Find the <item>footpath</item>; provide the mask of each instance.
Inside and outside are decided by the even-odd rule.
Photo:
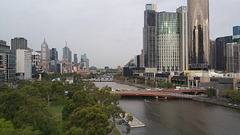
[[[137,84],[129,82],[122,81],[118,80],[114,80],[114,82],[121,84],[132,86],[134,86],[138,88],[144,89],[148,87],[146,86],[141,84]]]
[[[218,100],[215,98],[210,98],[206,96],[198,96],[200,97],[196,97],[192,98],[192,100],[200,102],[208,103],[222,106],[234,109],[236,109],[240,110],[240,106],[238,105],[239,106],[234,106],[234,104],[232,103],[227,103],[226,101]]]

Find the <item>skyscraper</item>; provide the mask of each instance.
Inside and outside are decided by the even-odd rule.
[[[89,59],[88,59],[86,54],[85,54],[81,55],[80,69],[85,70],[87,70],[88,72],[89,68]]]
[[[15,53],[16,55],[16,50],[19,49],[27,49],[27,40],[25,38],[21,37],[16,37],[13,39],[11,39],[11,52]]]
[[[190,69],[208,69],[210,64],[209,57],[210,44],[209,31],[209,0],[188,0],[188,15],[189,35],[189,59]]]
[[[156,28],[156,5],[154,4],[146,4],[146,9],[144,12],[144,20],[143,37],[143,41],[144,59],[144,66],[147,68],[157,68],[157,48],[156,33],[157,35]]]
[[[157,13],[157,68],[159,72],[166,72],[175,71],[179,71],[180,65],[180,57],[179,52],[180,48],[179,41],[179,26],[178,15],[177,13],[163,12],[159,12],[161,13]]]
[[[188,13],[187,8],[186,6],[182,6],[178,8],[177,11],[179,23],[179,29],[180,29],[179,31],[180,35],[179,39],[180,51],[179,56],[180,54],[180,71],[188,70],[189,63],[188,48]]]
[[[46,42],[45,38],[44,41],[41,46],[41,61],[44,62],[48,62],[50,59],[50,50],[47,43]]]
[[[227,36],[225,37],[220,37],[216,39],[216,67],[215,69],[219,71],[226,71],[226,49],[227,43],[232,43],[232,36]]]
[[[239,73],[240,71],[240,44],[239,44],[235,42],[233,43],[227,43],[226,54],[227,58],[226,56],[227,59],[226,60],[226,68],[227,72]]]
[[[72,62],[72,58],[71,54],[72,56],[70,48],[66,45],[63,49],[63,55],[62,56],[63,60],[65,60],[70,63]]]
[[[74,54],[74,64],[77,64],[78,62],[77,54]]]
[[[50,55],[50,59],[53,60],[58,60],[58,52],[56,48],[52,48],[50,52],[51,52]]]
[[[40,63],[43,68],[44,71],[48,71],[49,69],[50,54],[50,50],[47,43],[46,42],[45,38],[44,41],[42,45],[41,46],[41,63]]]
[[[233,29],[233,40],[234,42],[238,42],[240,45],[240,26],[234,26]]]
[[[210,41],[210,65],[211,69],[216,69],[216,41]]]

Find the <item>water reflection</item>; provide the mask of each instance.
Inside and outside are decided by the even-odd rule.
[[[130,135],[240,135],[240,111],[228,108],[210,104],[202,103],[190,100],[162,100],[138,98],[121,98],[120,105],[126,112],[130,113],[136,117],[146,125],[146,127],[140,128],[132,128]],[[115,89],[138,89],[135,87],[119,84],[112,82],[105,83],[95,83],[97,87],[102,87],[107,85]],[[119,130],[125,130],[126,127],[123,125],[121,126],[117,126]]]

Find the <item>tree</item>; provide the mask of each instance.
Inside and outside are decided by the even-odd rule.
[[[69,119],[66,124],[65,129],[66,132],[72,128],[70,127],[78,127],[82,128],[84,133],[86,134],[93,135],[105,135],[110,133],[112,129],[110,128],[109,127],[109,123],[107,115],[104,110],[104,107],[98,104],[95,105],[91,107],[87,107],[82,109],[81,108],[77,108],[70,116]]]
[[[63,114],[63,120],[67,120],[69,116],[76,108],[81,107],[79,108],[89,107],[95,105],[97,103],[93,96],[92,96],[85,91],[83,90],[78,90],[80,91],[76,91],[73,96],[72,99],[69,100],[67,105],[65,105],[62,112]]]
[[[24,134],[31,134],[31,132],[28,133],[29,130],[25,128],[27,128],[30,126],[32,131],[39,131],[47,135],[56,134],[57,134],[56,122],[48,111],[46,107],[46,105],[42,98],[41,98],[34,93],[36,92],[31,92],[31,90],[35,91],[36,88],[31,86],[26,86],[19,90],[15,90],[11,92],[7,93],[3,93],[0,97],[0,117],[13,122],[14,127],[20,129],[24,129],[24,130],[20,132],[27,132]],[[13,135],[14,133],[15,135],[15,129],[14,131]]]
[[[40,132],[38,131],[32,131],[32,128],[31,127],[27,127],[23,129],[15,129],[13,123],[11,121],[7,121],[3,118],[1,119],[0,120],[0,134],[3,135],[14,135],[12,134],[17,135],[40,135]]]
[[[78,128],[74,126],[69,129],[71,130],[66,131],[64,135],[86,135],[83,131],[83,129],[79,127],[80,128]]]
[[[210,97],[212,97],[216,95],[216,90],[213,88],[207,88],[204,93],[206,95]]]
[[[20,89],[25,86],[28,86],[32,84],[32,82],[28,80],[17,80],[17,86],[18,84],[17,88]]]

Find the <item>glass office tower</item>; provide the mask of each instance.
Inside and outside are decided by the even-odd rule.
[[[188,0],[188,14],[189,34],[189,61],[190,67],[188,68],[197,70],[201,69],[206,70],[209,68],[210,63],[209,56],[210,46],[209,27],[209,0]]]

